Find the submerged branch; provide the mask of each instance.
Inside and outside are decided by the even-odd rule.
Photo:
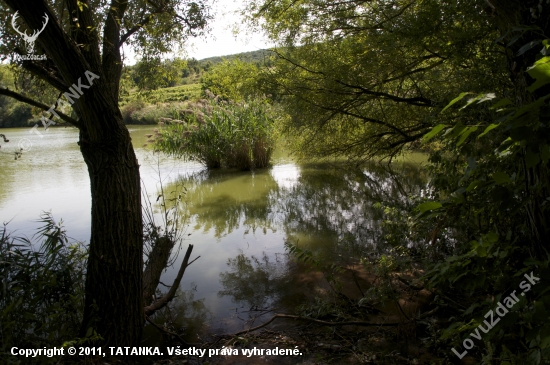
[[[320,320],[312,318],[293,315],[283,314],[275,314],[273,317],[263,324],[249,329],[237,332],[230,336],[235,336],[243,334],[257,330],[262,328],[268,325],[276,319],[279,318],[286,318],[300,320],[304,320],[315,323],[327,326],[387,326],[397,326],[409,322],[399,322],[383,323],[367,322],[359,321],[337,322],[333,322]]]
[[[169,291],[162,297],[156,301],[149,305],[144,308],[145,315],[151,315],[165,306],[174,298],[177,288],[178,288],[184,273],[187,267],[199,258],[199,256],[190,262],[189,261],[193,248],[193,244],[189,244],[188,248],[179,270],[178,274],[173,283]]]

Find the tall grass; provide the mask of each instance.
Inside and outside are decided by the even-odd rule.
[[[0,292],[0,362],[6,364],[18,361],[9,353],[12,346],[23,348],[60,347],[64,342],[76,339],[82,318],[84,294],[84,280],[87,251],[80,242],[70,243],[61,222],[56,223],[50,213],[44,213],[41,217],[42,227],[34,236],[42,241],[38,250],[26,237],[13,237],[7,232],[6,225],[0,227],[0,278],[2,285]],[[56,359],[42,357],[41,363],[49,360],[53,363]]]
[[[155,135],[155,148],[163,152],[190,160],[200,162],[209,168],[227,167],[243,170],[250,170],[268,166],[273,150],[276,137],[275,132],[275,114],[269,105],[259,100],[254,100],[244,103],[220,102],[215,98],[211,100],[201,100],[192,105],[182,120],[172,120]]]

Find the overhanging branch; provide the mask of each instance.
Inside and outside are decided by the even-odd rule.
[[[4,95],[25,103],[35,107],[37,107],[45,111],[49,111],[51,107],[47,105],[27,97],[23,95],[8,89],[9,88],[4,88],[0,87],[0,95]],[[56,112],[62,120],[78,128],[80,128],[81,125],[79,121],[72,118],[63,113],[56,110]]]

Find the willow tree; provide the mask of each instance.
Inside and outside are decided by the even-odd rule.
[[[339,154],[352,157],[362,158],[380,154],[391,155],[398,152],[403,146],[420,138],[434,125],[438,108],[463,90],[480,91],[487,89],[492,90],[504,79],[494,66],[496,54],[490,33],[496,33],[487,23],[485,13],[476,1],[345,0],[307,0],[303,1],[271,0],[251,0],[247,4],[248,18],[252,25],[261,26],[278,46],[276,67],[269,68],[266,80],[278,86],[278,92],[292,118],[287,126],[292,133],[302,136],[299,151],[320,156]]]
[[[20,67],[65,95],[69,93],[75,95],[72,99],[44,104],[27,95],[4,88],[0,89],[0,94],[9,96],[49,112],[46,117],[53,120],[55,115],[79,129],[79,146],[88,170],[91,184],[91,233],[86,281],[84,317],[81,332],[82,337],[92,328],[104,339],[103,344],[113,346],[139,345],[144,319],[144,304],[142,296],[143,246],[143,230],[139,167],[128,130],[124,126],[118,104],[120,79],[123,65],[122,48],[125,44],[134,47],[137,53],[158,57],[189,37],[205,30],[209,9],[205,3],[183,0],[130,1],[124,0],[29,0],[24,2],[16,0],[3,0],[0,4],[0,11],[4,19],[1,50],[4,57],[11,57]],[[24,61],[17,54],[24,55],[30,51],[46,56]],[[72,104],[73,116],[60,112],[68,104]],[[29,48],[29,41],[35,36],[34,49]]]

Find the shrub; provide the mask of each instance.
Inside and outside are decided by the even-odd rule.
[[[121,108],[123,119],[125,124],[136,124],[141,125],[156,124],[160,121],[176,119],[180,118],[181,109],[185,108],[186,103],[159,103],[155,105],[145,103],[141,101],[134,101],[128,104],[127,104]]]
[[[123,118],[124,125],[125,124],[137,124],[134,122],[133,115],[134,113],[144,108],[145,107],[145,103],[143,101],[139,100],[135,100],[121,107],[121,111]]]
[[[32,107],[26,104],[13,100],[11,100],[6,97],[0,97],[8,100],[4,103],[0,100],[0,127],[5,128],[28,127],[30,123],[34,122],[38,122],[38,118],[32,116]]]
[[[209,168],[228,167],[249,170],[268,166],[275,142],[275,131],[274,126],[276,118],[270,106],[263,101],[255,100],[239,104],[227,102],[218,102],[217,97],[209,101],[201,100],[194,104],[189,104],[189,108],[182,112],[182,120],[171,120],[166,128],[157,133],[155,140],[155,148],[169,154],[200,162]]]
[[[81,322],[84,294],[84,277],[87,252],[78,242],[70,245],[61,221],[56,224],[50,213],[44,213],[40,219],[45,225],[34,235],[44,239],[37,252],[28,238],[20,237],[11,237],[4,225],[0,230],[0,279],[4,283],[0,292],[0,358],[6,354],[5,363],[11,359],[10,350],[13,345],[22,348],[37,348],[59,346],[66,341],[75,339]],[[50,358],[43,358],[44,362]]]

